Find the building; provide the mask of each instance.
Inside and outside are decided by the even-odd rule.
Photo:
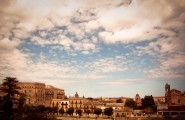
[[[118,119],[122,120],[123,119],[127,119],[127,118],[132,116],[133,110],[134,109],[130,108],[125,107],[122,109],[116,109],[115,107],[114,112],[114,119]]]
[[[165,89],[165,99],[163,98],[161,98],[163,102],[165,101],[165,103],[161,104],[158,104],[157,107],[157,114],[160,116],[174,116],[185,115],[185,93],[184,93],[180,91],[175,89],[171,89],[169,84],[167,83],[166,82]]]
[[[57,107],[59,111],[61,108],[63,108],[65,112],[66,112],[69,107],[69,100],[65,99],[52,99],[51,103],[51,107]]]
[[[165,103],[165,96],[155,96],[157,97],[153,97],[154,101],[156,105],[163,104]]]
[[[47,85],[45,89],[45,106],[50,106],[51,104],[52,99],[64,99],[65,95],[64,89],[55,88],[54,86],[48,85]]]
[[[136,94],[135,99],[135,103],[136,101],[137,106],[142,106],[142,102],[140,97],[139,94]]]
[[[99,101],[95,101],[91,100],[93,101],[86,101],[84,104],[84,111],[85,113],[88,109],[90,112],[90,113],[94,113],[94,109],[98,106],[96,105],[99,105]]]
[[[74,97],[69,97],[69,107],[73,107],[75,110],[80,109],[82,109],[83,111],[84,105],[86,103],[86,99],[83,95],[83,97],[79,97],[78,93],[76,92]]]
[[[20,93],[24,93],[25,94],[26,104],[31,105],[45,105],[45,84],[43,83],[39,83],[35,82],[37,83],[25,82],[19,82],[18,84],[20,87]]]
[[[35,105],[35,106],[39,105],[50,106],[52,98],[53,99],[63,99],[65,97],[65,93],[63,89],[56,88],[52,86],[48,85],[43,84],[45,83],[31,82],[19,82],[18,84],[20,87],[20,92],[25,94],[26,102],[26,104],[31,105]]]
[[[174,89],[170,89],[170,85],[167,83],[166,82],[165,89],[165,103],[167,103],[169,105],[185,105],[185,93],[182,93],[181,91]]]

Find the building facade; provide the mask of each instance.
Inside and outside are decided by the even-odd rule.
[[[142,102],[140,97],[139,94],[136,94],[135,99],[135,103],[136,101],[137,106],[142,106]]]
[[[174,89],[170,89],[170,85],[168,84],[166,84],[165,87],[165,102],[169,105],[185,105],[185,93],[182,92],[178,90]]]
[[[157,96],[153,97],[153,98],[156,105],[163,104],[165,103],[165,96]]]
[[[50,106],[51,105],[52,99],[64,99],[65,95],[64,89],[55,88],[54,86],[48,85],[47,85],[45,89],[45,106]]]
[[[78,93],[76,92],[75,96],[74,97],[70,97],[69,100],[69,107],[73,107],[75,111],[78,109],[82,109],[83,112],[84,110],[84,105],[86,102],[86,98],[84,97],[79,97]]]
[[[20,87],[20,93],[24,93],[25,94],[26,104],[31,105],[45,105],[45,84],[43,83],[37,83],[23,82],[19,82],[18,84]]]
[[[52,98],[53,99],[61,99],[65,97],[65,93],[63,89],[56,88],[52,86],[49,86],[49,87],[43,83],[33,82],[19,82],[18,84],[20,87],[20,91],[19,89],[20,93],[26,94],[25,95],[25,97],[26,101],[25,101],[27,105],[32,105],[36,106],[39,105],[50,106]]]
[[[66,112],[69,107],[69,100],[65,99],[52,99],[51,103],[51,107],[57,107],[59,111],[61,108],[63,108],[65,112]]]

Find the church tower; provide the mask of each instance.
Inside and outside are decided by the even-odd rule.
[[[172,103],[171,102],[171,98],[170,89],[170,85],[167,84],[169,83],[166,83],[165,88],[165,102],[168,104]]]
[[[75,94],[75,98],[79,98],[79,96],[77,92]]]

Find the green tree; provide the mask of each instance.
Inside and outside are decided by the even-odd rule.
[[[58,112],[58,107],[52,107],[52,113],[54,114]]]
[[[120,98],[119,97],[116,101],[116,103],[123,103],[123,100]]]
[[[125,103],[125,106],[128,107],[135,108],[136,106],[136,102],[132,99],[127,99]]]
[[[87,108],[84,112],[89,116],[90,112],[89,108],[88,110]]]
[[[142,106],[146,113],[153,113],[157,111],[157,109],[153,98],[152,95],[150,96],[145,96],[142,100]]]
[[[79,118],[82,114],[82,110],[81,109],[77,109],[76,112],[79,116]]]
[[[46,110],[44,105],[38,105],[36,109],[37,109],[38,112],[44,113],[45,111]]]
[[[18,107],[17,108],[18,116],[22,116],[24,111],[25,103],[26,99],[25,98],[25,94],[21,93],[18,101]]]
[[[63,115],[65,112],[63,108],[60,108],[59,111],[59,113]]]
[[[5,119],[9,119],[9,120],[13,119],[14,109],[13,111],[13,106],[15,106],[18,102],[18,95],[20,94],[18,90],[20,87],[18,85],[18,80],[16,78],[10,77],[6,77],[3,82],[3,88],[2,86],[1,91],[5,93],[5,96],[3,97],[1,109],[3,110]]]
[[[20,117],[18,118],[20,119],[14,119],[17,120],[56,120],[56,119],[53,115],[52,118],[47,116],[46,109],[45,107],[41,105],[37,106],[29,106],[27,105],[23,108],[25,108],[24,116]]]
[[[72,107],[67,110],[67,114],[72,115],[73,115],[74,111],[74,108]]]
[[[49,106],[45,108],[46,113],[49,114],[52,112],[52,107]]]
[[[108,116],[109,118],[113,113],[113,108],[109,107],[111,108],[105,108],[104,110],[104,114]]]
[[[99,108],[95,108],[94,110],[94,114],[96,114],[99,118],[99,116],[102,112],[103,111]]]

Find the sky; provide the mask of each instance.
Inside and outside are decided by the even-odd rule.
[[[67,96],[71,96],[78,92],[79,96],[92,97],[133,97],[138,93],[142,98],[146,95],[160,96],[164,96],[165,92],[164,87],[166,83],[170,84],[172,89],[177,89],[181,91],[185,91],[185,9],[185,0],[119,0],[0,0],[0,79],[3,80],[6,76],[15,77],[20,81],[25,82],[40,82],[60,88],[64,89]]]

